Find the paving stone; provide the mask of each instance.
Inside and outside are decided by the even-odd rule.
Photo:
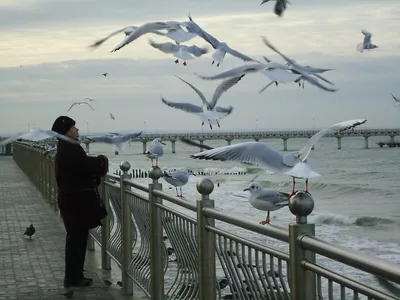
[[[13,161],[13,157],[0,157],[0,300],[36,300],[40,299],[49,300],[67,299],[62,294],[67,291],[63,288],[64,264],[64,255],[65,233],[55,212],[49,206],[35,187]],[[75,288],[73,299],[89,300],[87,299],[110,300],[121,298],[114,295],[104,285],[98,274],[89,270],[86,274],[94,279],[94,285],[89,288]],[[37,231],[31,239],[23,236],[24,231],[32,223]],[[125,298],[123,299],[134,299],[134,297]]]

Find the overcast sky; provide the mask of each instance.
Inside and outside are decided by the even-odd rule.
[[[233,113],[221,121],[221,131],[236,129],[310,128],[326,126],[349,119],[367,117],[367,127],[400,127],[400,110],[396,108],[390,94],[400,97],[400,17],[399,0],[370,1],[366,0],[293,0],[281,19],[273,13],[273,2],[259,6],[261,0],[202,0],[141,1],[123,0],[0,0],[0,134],[27,130],[30,125],[48,130],[57,116],[67,115],[75,119],[82,133],[89,132],[128,130],[180,130],[201,131],[201,121],[199,117],[165,106],[160,99],[161,95],[171,101],[182,101],[200,105],[201,101],[195,92],[173,75],[178,75],[198,88],[210,99],[220,81],[204,81],[193,74],[212,75],[245,63],[228,55],[219,67],[212,65],[211,48],[203,39],[195,38],[184,44],[210,47],[210,52],[198,59],[188,61],[187,67],[173,63],[176,58],[151,47],[148,43],[149,38],[159,42],[171,41],[156,35],[145,35],[115,53],[109,52],[124,38],[123,34],[115,36],[94,51],[87,46],[114,31],[129,25],[139,25],[151,21],[186,21],[189,12],[200,26],[215,37],[228,43],[231,47],[256,59],[262,59],[262,54],[277,62],[283,61],[261,42],[261,36],[265,36],[280,50],[301,64],[336,69],[323,74],[340,89],[335,93],[328,93],[306,83],[304,90],[294,83],[271,87],[259,96],[258,91],[270,81],[262,74],[249,74],[220,98],[219,106],[234,106]],[[362,53],[356,52],[356,46],[364,39],[360,29],[366,29],[372,33],[372,41],[380,48]],[[77,106],[67,113],[69,106],[75,101],[82,101],[86,97],[94,98],[94,112],[88,106]],[[115,121],[108,117],[110,112],[116,117]]]

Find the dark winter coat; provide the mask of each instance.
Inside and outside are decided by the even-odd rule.
[[[59,140],[57,147],[57,152],[55,158],[55,173],[58,189],[58,202],[60,213],[65,225],[66,230],[85,229],[90,229],[102,225],[99,212],[100,201],[98,197],[96,189],[100,182],[99,177],[105,175],[108,170],[108,161],[107,157],[100,155],[96,157],[91,157],[87,155],[83,148],[79,145]]]

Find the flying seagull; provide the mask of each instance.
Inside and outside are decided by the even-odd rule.
[[[88,103],[86,102],[74,102],[70,107],[68,110],[69,111],[76,105],[80,105],[84,104],[87,105],[94,111],[93,107]]]
[[[182,102],[172,102],[162,98],[162,102],[168,106],[190,113],[198,115],[202,120],[202,126],[207,120],[211,129],[213,124],[217,123],[218,127],[220,127],[219,120],[231,114],[233,110],[233,106],[225,107],[216,106],[217,103],[222,94],[239,82],[244,75],[232,78],[231,78],[224,81],[218,85],[213,95],[212,100],[208,102],[202,92],[201,93],[198,89],[188,82],[177,76],[176,77],[191,87],[198,95],[203,102],[203,106],[198,106],[190,103]]]
[[[255,165],[259,165],[270,171],[290,176],[292,177],[293,183],[292,195],[295,194],[295,178],[301,178],[306,179],[306,192],[308,192],[308,179],[315,177],[320,176],[312,167],[308,162],[308,157],[312,148],[318,140],[327,134],[332,133],[339,133],[343,131],[348,130],[365,123],[367,119],[356,119],[338,123],[320,131],[311,137],[303,148],[298,151],[286,154],[276,150],[261,142],[247,142],[216,148],[191,155],[192,158],[199,159],[226,161],[234,161],[248,163]],[[261,174],[260,172],[253,180]]]

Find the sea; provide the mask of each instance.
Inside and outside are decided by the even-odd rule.
[[[381,148],[375,143],[386,139],[382,137],[369,137],[369,149],[364,149],[365,143],[363,137],[347,137],[342,139],[342,149],[337,149],[337,138],[323,138],[316,143],[315,148],[310,154],[309,161],[321,176],[310,180],[309,190],[313,197],[315,204],[314,210],[308,218],[308,222],[315,224],[317,237],[330,243],[362,252],[388,261],[400,267],[400,148]],[[207,175],[191,176],[188,184],[183,187],[183,194],[187,201],[194,201],[200,197],[195,184],[206,176],[214,181],[214,191],[209,197],[215,201],[215,208],[258,222],[265,219],[265,212],[253,208],[247,200],[248,192],[243,191],[255,175],[262,170],[258,167],[232,162],[208,161],[191,159],[190,155],[199,152],[199,148],[176,142],[176,153],[172,154],[172,143],[166,140],[165,153],[159,160],[160,168],[167,169],[191,168],[196,174],[204,171]],[[94,155],[102,153],[109,157],[110,164],[110,172],[118,171],[120,162],[128,161],[134,169],[149,171],[152,162],[142,153],[142,142],[131,142],[126,144],[122,152],[115,156],[113,145],[94,143],[90,144],[90,153]],[[382,289],[374,276],[321,257],[317,255],[317,262],[360,282],[367,285]],[[255,180],[264,187],[274,188],[290,193],[292,184],[291,178],[283,175],[265,173]],[[271,212],[271,224],[275,226],[286,227],[296,219],[286,206],[285,208]],[[287,244],[258,235],[253,239],[262,244],[287,252],[288,248]],[[305,145],[307,139],[288,139],[288,151],[297,151]],[[260,142],[264,142],[278,150],[283,151],[283,141],[279,139],[261,139]],[[227,146],[226,140],[211,140],[203,142],[212,147]],[[175,190],[164,180],[160,179],[164,190],[175,196]],[[297,180],[296,189],[305,189],[304,180]],[[144,184],[151,183],[149,178],[132,179]],[[247,140],[233,140],[232,144],[243,142]],[[248,239],[250,234],[242,232]],[[234,232],[240,234],[240,229]]]

